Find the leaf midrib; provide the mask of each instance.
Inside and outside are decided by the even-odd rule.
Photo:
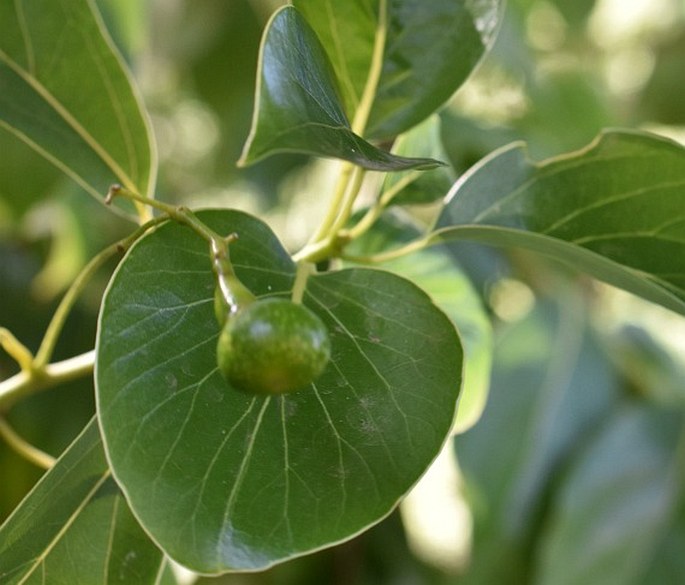
[[[133,192],[137,192],[137,188],[130,177],[103,147],[59,101],[36,77],[22,67],[0,48],[0,62],[4,63],[13,71],[50,106],[99,157],[125,187]],[[26,143],[33,148],[33,140]],[[44,152],[41,148],[38,153],[44,156]]]
[[[99,479],[98,479],[79,505],[72,513],[64,524],[45,548],[43,552],[35,558],[33,565],[16,585],[22,585],[27,582],[27,579],[32,576],[35,570],[43,564],[45,560],[76,520],[80,514],[90,502],[93,497],[104,483],[111,476],[111,472],[108,468]]]

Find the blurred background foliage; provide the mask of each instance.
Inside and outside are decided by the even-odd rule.
[[[350,542],[254,575],[235,575],[197,581],[233,585],[368,584],[655,583],[685,582],[685,506],[685,444],[682,419],[685,400],[685,326],[681,318],[525,252],[506,253],[462,243],[452,249],[477,285],[497,331],[490,400],[481,422],[454,441],[408,500],[384,522]],[[497,43],[479,69],[441,113],[445,150],[458,175],[495,148],[516,140],[527,141],[531,155],[538,160],[584,146],[604,127],[646,128],[685,143],[685,3],[681,0],[509,0]],[[249,131],[260,33],[279,0],[96,0],[109,30],[133,71],[154,125],[160,164],[157,198],[196,206],[225,206],[243,209],[266,219],[291,247],[309,235],[328,190],[326,164],[295,155],[274,157],[245,170],[234,166]],[[56,170],[5,133],[0,133],[0,323],[35,350],[61,293],[97,250],[130,232],[131,226],[68,182]],[[25,438],[53,455],[59,454],[89,419],[94,409],[92,381],[83,380],[21,402],[6,417]],[[113,264],[92,283],[71,317],[54,356],[59,360],[92,349],[99,301]],[[41,474],[0,442],[0,520],[8,515]],[[5,354],[1,354],[0,379],[17,371]]]

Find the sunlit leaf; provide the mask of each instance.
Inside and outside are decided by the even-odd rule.
[[[348,0],[344,2],[329,0],[294,0],[294,5],[300,9],[321,39],[337,75],[348,116],[353,117],[360,105],[369,78],[378,73],[374,68],[380,67],[380,76],[373,98],[373,104],[364,136],[375,138],[391,137],[406,131],[426,118],[446,102],[470,74],[493,41],[500,17],[501,4],[499,0]],[[373,48],[379,34],[386,36],[380,63],[373,64]],[[384,6],[386,11],[381,20],[379,12]]]
[[[347,160],[365,168],[382,171],[399,170],[411,168],[433,168],[441,163],[430,159],[410,159],[393,155],[372,145],[353,133],[337,93],[335,77],[325,52],[313,31],[294,7],[285,7],[274,15],[267,26],[261,49],[255,110],[252,127],[239,164],[248,165],[274,153],[291,151]]]
[[[111,477],[102,447],[97,423],[93,420],[0,528],[0,581],[3,585],[45,583],[77,585],[89,585],[119,583],[156,584],[166,564],[160,551],[149,539],[132,515],[118,487]]]
[[[432,238],[436,241],[463,239],[510,247],[524,247],[559,259],[593,276],[678,312],[685,313],[685,149],[674,142],[644,133],[611,131],[603,134],[586,149],[539,163],[531,161],[522,145],[516,144],[499,150],[475,166],[456,183],[446,203]]]
[[[56,0],[48,3],[30,1],[0,2],[0,128],[29,146],[95,197],[102,198],[115,181],[140,194],[151,194],[154,187],[155,164],[147,123],[136,91],[90,0]]]
[[[219,331],[213,312],[214,279],[206,242],[186,228],[169,222],[140,240],[121,263],[106,294],[102,308],[97,347],[96,379],[99,413],[108,454],[115,475],[142,524],[171,557],[194,570],[211,573],[232,570],[256,570],[349,538],[387,515],[437,455],[451,427],[461,381],[461,349],[454,326],[421,289],[388,271],[350,269],[310,276],[303,301],[328,325],[332,344],[332,359],[326,371],[312,386],[281,397],[259,397],[235,391],[217,371],[215,348]],[[236,232],[240,238],[231,245],[231,256],[240,279],[258,296],[289,295],[296,268],[267,226],[257,219],[235,211],[205,211],[198,216],[220,234]]]

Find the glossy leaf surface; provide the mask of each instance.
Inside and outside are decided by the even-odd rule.
[[[372,107],[364,136],[375,138],[391,137],[406,131],[426,118],[446,102],[471,73],[493,40],[500,17],[500,0],[386,0],[350,0],[346,2],[311,0],[295,0],[293,4],[300,9],[322,40],[337,75],[348,116],[353,117],[359,106],[370,76],[375,75],[374,67],[380,67],[380,76],[373,98]],[[380,65],[373,64],[373,48],[378,34],[386,36]],[[386,15],[379,19],[379,12],[384,6]]]
[[[403,257],[385,262],[379,266],[411,280],[429,294],[432,299],[454,322],[462,340],[464,348],[464,382],[459,398],[457,414],[454,427],[454,432],[464,432],[478,421],[484,409],[488,393],[492,355],[492,333],[490,321],[481,301],[468,278],[449,252],[444,246],[435,246]],[[371,255],[400,245],[416,238],[419,232],[414,222],[405,214],[394,210],[381,217],[367,234],[353,243],[347,251],[354,254]]]
[[[44,583],[71,585],[87,585],[120,583],[157,584],[165,565],[161,551],[153,544],[132,515],[120,491],[111,476],[104,454],[97,423],[93,420],[0,528],[0,582],[6,585]]]
[[[559,259],[600,279],[685,315],[685,149],[673,142],[651,135],[634,132],[606,132],[584,150],[538,163],[529,160],[523,146],[516,144],[497,151],[470,170],[455,185],[446,203],[433,236],[435,240],[468,239],[501,246],[524,247]]]
[[[116,182],[142,194],[151,193],[154,186],[154,159],[146,120],[128,75],[90,0],[57,0],[49,3],[30,1],[0,2],[0,128],[29,146],[95,197],[104,197],[110,185]]]
[[[258,77],[256,103],[251,132],[246,144],[239,164],[248,165],[277,152],[300,152],[319,156],[340,158],[372,170],[386,171],[413,168],[433,168],[441,163],[430,159],[410,159],[393,155],[374,146],[353,133],[337,93],[335,77],[325,52],[314,32],[294,7],[285,7],[276,13],[269,22],[262,44]]]
[[[97,343],[96,382],[100,418],[109,457],[116,477],[144,526],[171,557],[195,570],[212,573],[230,570],[255,570],[348,538],[386,516],[435,457],[450,430],[460,386],[461,348],[453,325],[419,288],[398,276],[375,270],[351,269],[311,276],[303,302],[323,320],[331,334],[332,360],[323,374],[311,387],[280,397],[249,396],[230,387],[217,370],[215,350],[219,330],[213,312],[214,279],[206,242],[186,228],[169,222],[138,242],[119,266],[104,299]],[[239,278],[258,296],[290,294],[296,268],[266,225],[251,216],[233,211],[208,211],[198,215],[219,233],[238,233],[239,239],[231,245],[231,256]]]

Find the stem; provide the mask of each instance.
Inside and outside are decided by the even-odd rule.
[[[95,350],[58,362],[46,365],[40,370],[24,370],[0,383],[0,407],[6,408],[20,398],[27,395],[32,394],[87,375],[92,374],[95,360]]]
[[[18,364],[22,371],[30,371],[33,367],[33,356],[29,349],[25,346],[6,328],[0,328],[0,345]]]
[[[331,235],[337,235],[340,230],[346,225],[352,213],[353,206],[361,188],[365,174],[365,169],[359,167],[355,167],[351,176],[345,196],[342,202],[341,207],[336,220],[331,229]]]
[[[414,240],[403,246],[384,252],[368,256],[342,255],[342,259],[362,264],[378,264],[393,260],[407,255],[423,249],[437,242],[430,240],[432,239],[428,236]]]
[[[345,197],[354,167],[353,163],[344,162],[341,167],[340,174],[338,178],[333,196],[327,212],[324,218],[318,228],[312,236],[305,248],[319,243],[329,238],[332,232],[332,228],[337,218]]]
[[[333,247],[332,241],[329,239],[306,245],[306,246],[296,253],[292,255],[292,259],[297,263],[304,262],[315,263],[328,257],[331,256],[331,252]]]
[[[411,171],[389,189],[383,193],[373,206],[368,209],[366,213],[356,225],[340,234],[349,241],[356,239],[368,231],[395,197],[407,186],[416,180],[422,174],[421,171]]]
[[[32,363],[31,367],[36,370],[44,368],[51,359],[58,337],[62,330],[67,318],[77,299],[87,284],[98,270],[112,257],[125,251],[147,231],[152,227],[166,218],[154,218],[139,228],[129,236],[111,245],[103,250],[87,264],[69,288],[59,304],[47,329],[35,358]]]
[[[191,210],[186,207],[171,205],[139,195],[118,185],[113,185],[110,189],[106,200],[107,204],[116,196],[122,196],[151,206],[161,211],[173,220],[190,228],[209,243],[212,263],[222,295],[229,308],[229,314],[234,314],[242,307],[252,302],[256,298],[238,279],[231,264],[228,245],[239,237],[234,233],[224,238],[218,234],[197,218]]]
[[[229,244],[238,238],[237,234],[232,234],[225,238],[216,237],[210,240],[210,249],[213,268],[217,278],[217,282],[225,302],[229,309],[229,315],[233,315],[240,309],[254,301],[255,297],[252,292],[244,286],[235,273],[229,254]]]
[[[291,300],[295,303],[301,303],[305,292],[307,280],[313,271],[313,266],[310,262],[298,262],[296,275],[291,296]]]
[[[331,202],[325,217],[304,248],[294,255],[295,259],[317,261],[333,254],[337,245],[337,232],[343,228],[349,219],[362,182],[365,170],[346,161],[342,167]],[[380,0],[377,26],[371,63],[368,76],[362,96],[356,110],[351,126],[353,132],[361,136],[365,130],[372,108],[382,71],[383,60],[387,37],[387,0]]]
[[[384,52],[387,39],[387,0],[380,0],[379,5],[378,22],[376,30],[375,39],[370,69],[366,84],[352,123],[352,131],[358,135],[362,135],[366,127],[371,110],[376,94],[382,70]]]
[[[223,241],[224,239],[196,217],[191,210],[183,206],[176,206],[146,197],[142,196],[123,187],[120,185],[116,184],[111,186],[105,201],[106,204],[110,204],[114,197],[121,196],[150,206],[162,212],[175,221],[189,227],[210,244],[215,241]]]
[[[54,464],[56,459],[48,454],[37,448],[29,443],[14,431],[4,418],[0,417],[0,434],[12,449],[27,460],[35,465],[44,469],[50,469]]]
[[[303,261],[314,263],[339,253],[339,249],[346,239],[338,237],[339,233],[348,221],[352,213],[353,207],[359,193],[365,174],[365,169],[348,164],[340,176],[337,188],[326,218],[308,244],[292,257],[296,262]]]

